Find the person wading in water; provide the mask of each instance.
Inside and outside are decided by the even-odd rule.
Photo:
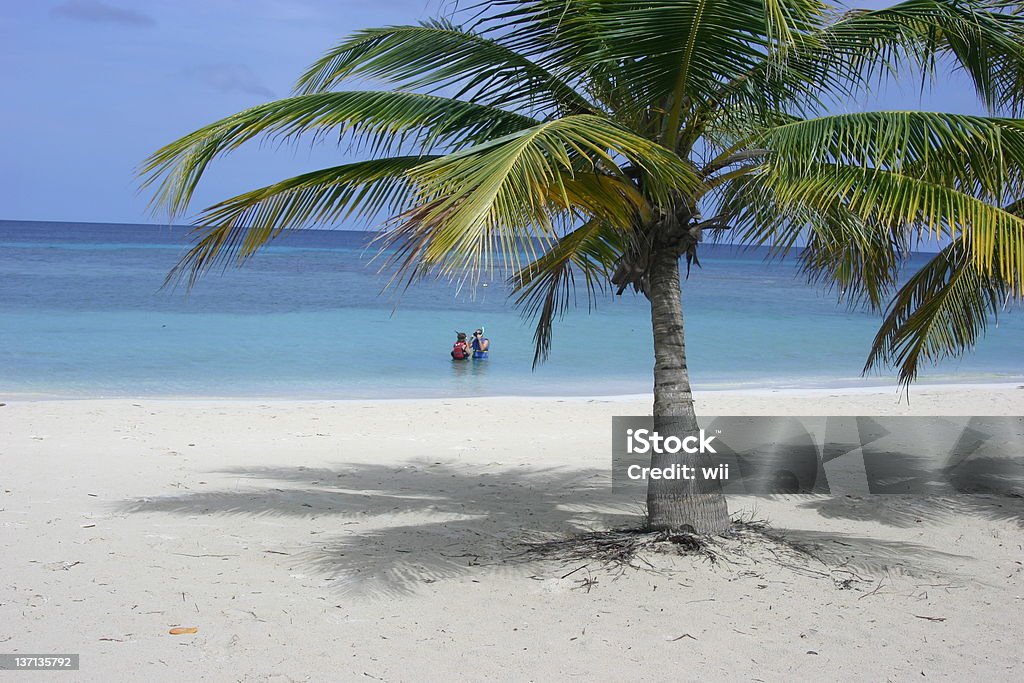
[[[488,357],[489,345],[489,339],[483,336],[483,328],[476,330],[473,335],[473,339],[471,343],[472,349],[472,357],[475,359],[485,359]]]
[[[460,361],[468,359],[470,356],[469,346],[466,341],[467,335],[463,332],[457,332],[457,339],[451,351],[451,356],[453,360]]]

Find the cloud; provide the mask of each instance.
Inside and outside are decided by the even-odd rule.
[[[185,75],[224,93],[237,92],[267,98],[275,98],[274,93],[263,84],[255,73],[247,66],[240,64],[221,63],[215,64],[199,65],[186,69]]]
[[[155,20],[149,16],[131,9],[126,9],[109,5],[98,0],[69,0],[51,9],[51,15],[74,20],[97,23],[116,24],[124,26],[148,27],[156,25]]]

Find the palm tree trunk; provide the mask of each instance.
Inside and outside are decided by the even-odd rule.
[[[675,435],[681,438],[699,433],[687,368],[678,255],[671,249],[658,249],[651,257],[649,288],[655,357],[654,376],[654,429],[663,436]],[[689,480],[649,480],[647,497],[648,523],[654,529],[691,529],[699,533],[719,533],[729,526],[728,508],[718,480],[705,481],[699,478]],[[715,465],[699,454],[652,454],[652,467],[662,467],[675,463],[698,468],[702,465]]]

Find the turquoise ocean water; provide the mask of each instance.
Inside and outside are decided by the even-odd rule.
[[[652,356],[647,301],[635,295],[608,296],[588,315],[585,296],[555,331],[555,348],[549,362],[532,372],[532,328],[508,302],[500,278],[471,294],[446,281],[419,284],[400,295],[380,292],[385,280],[371,261],[365,232],[305,231],[285,236],[243,268],[211,273],[190,293],[160,289],[164,278],[189,243],[186,228],[125,225],[0,221],[0,393],[64,396],[234,396],[344,398],[498,395],[608,395],[650,392]],[[766,263],[761,251],[715,246],[704,249],[702,269],[694,271],[684,289],[690,368],[696,388],[839,386],[894,383],[888,376],[859,377],[878,316],[837,306],[834,295],[806,284],[792,263]],[[1024,377],[1024,314],[1004,315],[973,354],[928,370],[925,381],[1016,381]],[[493,345],[489,361],[453,364],[448,355],[456,329],[467,330],[483,325]]]

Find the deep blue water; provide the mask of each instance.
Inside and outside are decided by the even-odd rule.
[[[471,294],[452,283],[435,281],[415,285],[403,293],[386,291],[365,232],[305,231],[284,236],[242,268],[210,273],[191,293],[161,288],[165,275],[189,245],[188,228],[147,226],[0,221],[0,392],[74,396],[271,396],[316,398],[502,395],[584,395],[638,393],[650,391],[652,356],[647,302],[640,296],[605,297],[588,315],[585,296],[555,331],[555,348],[549,362],[532,372],[532,328],[508,302],[500,278]],[[762,251],[705,247],[700,268],[684,284],[689,364],[696,387],[778,386],[782,387],[892,383],[891,377],[859,378],[878,316],[837,306],[834,295],[804,283],[793,263],[765,263]],[[997,381],[1024,378],[1024,315],[1004,315],[972,355],[925,371],[925,381]],[[448,357],[455,331],[484,326],[494,349],[486,362],[454,364]]]

